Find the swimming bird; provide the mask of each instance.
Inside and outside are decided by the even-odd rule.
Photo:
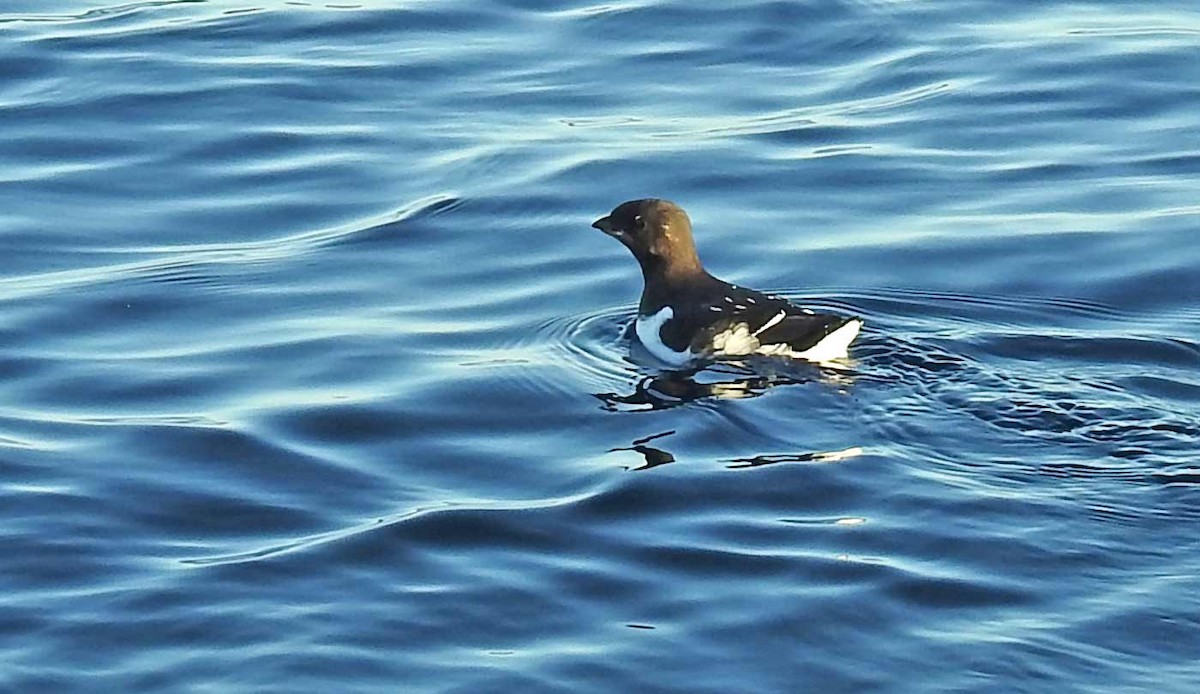
[[[644,285],[634,330],[639,340],[654,357],[673,366],[682,366],[698,360],[758,354],[796,358],[821,363],[844,357],[863,324],[859,318],[817,312],[791,304],[787,300],[725,282],[707,273],[700,260],[693,241],[690,219],[680,206],[663,199],[641,199],[623,203],[591,225],[622,242],[640,263]]]

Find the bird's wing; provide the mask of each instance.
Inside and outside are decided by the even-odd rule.
[[[698,341],[744,323],[749,334],[762,345],[787,344],[796,351],[802,351],[815,345],[823,338],[846,323],[850,319],[832,314],[820,313],[798,307],[781,298],[731,285],[724,285],[701,305],[701,311],[708,312],[706,335],[697,336]]]
[[[755,336],[764,345],[779,344],[784,343],[797,352],[803,351],[815,345],[828,335],[847,323],[848,318],[832,314],[818,313],[806,313],[792,306],[779,321],[760,330]]]

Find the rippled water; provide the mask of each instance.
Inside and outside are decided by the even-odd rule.
[[[1180,2],[1044,3],[847,1],[726,3],[89,1],[9,0],[0,10],[0,682],[5,691],[1159,691],[1192,692],[1200,678],[1200,459],[1200,60],[1200,10]],[[588,224],[626,198],[668,196],[688,208],[708,267],[727,279],[868,319],[850,364],[836,370],[770,360],[666,372],[628,338],[641,281],[633,259]]]

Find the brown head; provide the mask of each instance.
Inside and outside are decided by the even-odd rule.
[[[686,276],[703,270],[693,242],[690,220],[682,208],[670,201],[659,199],[643,199],[622,203],[607,216],[595,221],[592,226],[621,241],[637,258],[646,277],[657,276]]]

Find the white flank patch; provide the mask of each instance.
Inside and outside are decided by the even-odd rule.
[[[745,322],[732,325],[724,331],[713,336],[712,341],[712,349],[716,354],[734,356],[754,353],[760,347],[760,341],[749,332],[748,326]]]
[[[794,357],[820,363],[846,357],[849,346],[857,336],[863,324],[860,319],[853,319],[828,335],[812,347],[802,352],[782,352]],[[786,345],[772,345],[768,347],[786,347]]]
[[[650,316],[639,316],[635,323],[635,332],[642,345],[656,358],[666,363],[677,366],[684,365],[692,360],[693,356],[689,349],[678,353],[663,343],[660,333],[662,326],[674,316],[674,310],[669,306],[665,306],[656,313]]]

